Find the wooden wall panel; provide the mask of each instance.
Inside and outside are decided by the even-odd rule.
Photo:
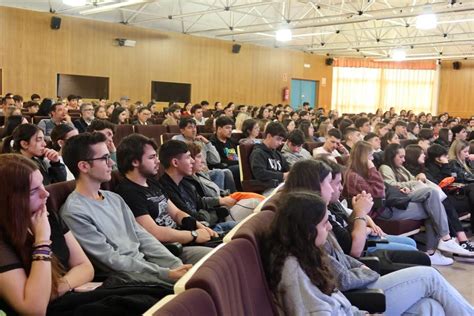
[[[474,115],[474,61],[461,60],[462,67],[458,70],[454,70],[450,61],[443,61],[441,68],[440,81],[439,107],[438,110],[439,113],[448,112],[452,115],[463,117],[470,117]]]
[[[0,67],[3,71],[3,92],[11,91],[27,97],[33,93],[38,93],[43,97],[54,97],[56,93],[56,74],[61,73],[110,77],[110,99],[126,95],[132,99],[147,102],[150,98],[151,80],[192,83],[192,102],[204,100],[253,104],[282,103],[282,88],[290,86],[291,78],[309,79],[319,81],[325,77],[328,83],[318,91],[318,105],[326,107],[330,106],[332,68],[325,65],[323,57],[290,50],[269,48],[255,45],[243,44],[239,54],[231,54],[232,42],[115,24],[62,16],[61,30],[50,30],[50,14],[4,7],[0,7]],[[117,47],[114,38],[124,38],[137,40],[136,48]],[[312,68],[303,68],[304,63],[310,64]]]

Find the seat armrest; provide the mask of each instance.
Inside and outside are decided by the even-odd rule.
[[[382,238],[366,240],[366,248],[370,247],[374,247],[378,245],[376,244],[386,244],[390,242],[385,238],[381,237]]]
[[[384,292],[380,289],[359,289],[355,290],[342,292],[354,307],[355,306],[361,310],[367,311],[369,313],[381,313],[385,312],[386,308],[385,296]]]
[[[177,242],[173,242],[171,243],[165,243],[163,244],[174,256],[178,257],[182,254],[183,250],[183,245]]]
[[[378,273],[380,273],[381,267],[379,258],[374,256],[368,256],[364,257],[357,258],[357,260],[358,260],[364,264],[372,270]]]

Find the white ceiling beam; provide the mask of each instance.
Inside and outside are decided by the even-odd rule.
[[[106,12],[125,7],[135,5],[146,3],[150,3],[156,0],[128,0],[128,1],[111,4],[110,5],[100,6],[90,9],[84,10],[79,12],[80,15],[88,15]]]
[[[319,27],[334,26],[352,24],[359,23],[363,23],[375,20],[380,21],[396,19],[402,18],[415,17],[420,14],[418,12],[414,13],[403,13],[395,15],[383,16],[368,18],[359,18],[347,19],[348,17],[346,15],[346,20],[331,22],[314,23],[306,25],[297,26],[293,26],[289,25],[288,28],[293,30],[297,29],[301,29],[313,27]],[[474,11],[474,5],[462,7],[456,8],[446,8],[442,10],[435,11],[436,14],[444,14],[466,12]],[[250,30],[242,32],[233,32],[216,35],[218,37],[234,36],[244,34],[259,32],[265,32],[269,29],[259,29],[257,30]]]
[[[208,14],[228,11],[232,10],[236,10],[244,8],[253,7],[264,5],[273,5],[273,2],[263,1],[261,2],[256,2],[245,4],[233,6],[224,7],[220,7],[213,9],[204,10],[175,15],[169,15],[135,22],[134,24],[140,24],[157,21],[158,20],[163,20],[180,18],[189,17]]]

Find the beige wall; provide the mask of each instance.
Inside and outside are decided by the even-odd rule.
[[[461,60],[461,69],[457,70],[453,69],[451,61],[443,61],[441,66],[440,83],[439,106],[438,111],[439,113],[448,112],[452,115],[463,117],[469,117],[474,115],[474,61]]]
[[[151,80],[192,83],[192,102],[204,100],[252,104],[277,103],[282,102],[282,88],[290,86],[291,78],[306,79],[319,81],[326,77],[326,86],[320,85],[318,96],[319,105],[328,108],[331,103],[332,68],[324,64],[324,57],[288,50],[263,47],[247,44],[243,44],[239,54],[231,54],[232,42],[190,36],[177,33],[162,32],[117,24],[107,23],[62,16],[61,30],[50,30],[51,14],[0,7],[0,65],[3,75],[3,93],[10,92],[17,93],[27,97],[33,93],[38,93],[43,97],[56,95],[56,74],[61,73],[110,77],[110,99],[116,99],[123,95],[127,95],[133,100],[140,100],[147,102],[150,98]],[[126,38],[138,41],[135,48],[116,46],[114,38]],[[304,63],[310,64],[312,68],[303,68]]]

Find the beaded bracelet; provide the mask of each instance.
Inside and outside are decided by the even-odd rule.
[[[44,256],[40,257],[38,256],[39,257],[34,257],[33,256],[32,261],[51,261],[51,257]]]
[[[32,255],[34,255],[41,254],[50,256],[52,252],[49,248],[49,250],[45,250],[37,249],[33,251]]]
[[[53,243],[52,242],[51,240],[40,240],[42,241],[35,242],[33,245],[33,247],[37,247],[42,245],[43,246],[49,246]]]
[[[36,249],[43,248],[47,248],[51,249],[51,245],[45,244],[39,244],[41,245],[34,246],[31,248]]]

